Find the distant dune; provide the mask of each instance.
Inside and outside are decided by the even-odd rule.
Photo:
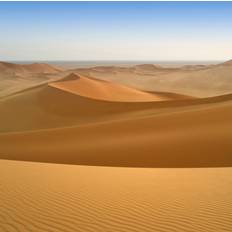
[[[60,71],[62,70],[60,68],[56,68],[50,65],[43,63],[24,64],[16,64],[5,62],[0,62],[0,73],[16,73],[20,74],[31,73],[56,73]]]
[[[116,66],[98,66],[94,67],[65,70],[46,64],[34,63],[36,64],[15,64],[4,62],[0,62],[0,97],[3,97],[33,86],[58,80],[68,76],[69,74],[74,73],[84,76],[95,78],[102,80],[111,81],[115,84],[123,85],[123,88],[130,87],[141,91],[156,92],[165,92],[196,97],[209,97],[230,94],[232,91],[232,86],[231,75],[232,69],[231,60],[223,63],[214,65],[186,65],[179,67],[163,67],[159,65],[151,64],[143,64],[132,66],[126,66],[122,67]],[[68,89],[71,89],[69,85]]]
[[[223,63],[217,65],[219,66],[232,66],[232,60],[230,60]]]
[[[8,96],[20,91],[46,83],[53,80],[53,81],[62,77],[62,72],[64,72],[60,69],[47,64],[38,63],[30,64],[16,64],[4,62],[0,62],[0,98],[3,97]]]
[[[163,94],[161,95],[153,93],[148,93],[124,86],[110,82],[103,81],[73,74],[65,78],[65,81],[53,82],[48,85],[68,92],[93,99],[108,101],[129,102],[139,102],[160,101],[171,100],[172,98]]]
[[[152,65],[139,65],[132,67],[124,68],[116,67],[110,69],[101,67],[101,72],[95,68],[77,69],[71,71],[86,74],[99,79],[108,80],[131,87],[140,89],[141,90],[159,92],[170,92],[197,97],[209,97],[232,93],[232,76],[231,78],[232,69],[231,60],[224,63],[216,65],[187,65],[180,67],[170,68]]]

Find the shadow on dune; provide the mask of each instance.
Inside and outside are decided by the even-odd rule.
[[[232,146],[231,142],[232,134],[232,110],[231,95],[222,96],[204,99],[187,99],[172,101],[135,103],[100,101],[82,97],[47,86],[42,86],[19,94],[6,99],[0,105],[1,128],[4,128],[5,132],[0,134],[0,159],[6,159],[69,164],[103,166],[138,167],[225,167],[232,166]],[[163,109],[167,110],[163,113],[156,113]],[[144,113],[136,115],[140,110]],[[17,128],[19,132],[14,132]]]

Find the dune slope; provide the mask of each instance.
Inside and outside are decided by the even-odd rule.
[[[153,109],[159,111],[168,106],[173,107],[187,105],[197,103],[197,99],[172,93],[148,93],[103,81],[82,77],[76,74],[72,74],[49,84],[46,83],[36,87],[31,88],[0,100],[0,132],[31,130],[78,125],[86,123],[116,119],[120,119],[122,115],[129,117],[129,114],[143,114],[143,110]]]
[[[128,102],[142,102],[157,101],[172,100],[168,96],[156,94],[149,93],[138,90],[117,84],[110,82],[103,81],[91,78],[80,76],[74,75],[76,74],[72,74],[64,81],[55,82],[48,84],[50,86],[85,97],[93,99],[109,101]],[[66,80],[69,79],[69,81]]]
[[[61,78],[63,74],[61,69],[54,67],[50,65],[41,63],[27,64],[17,64],[4,62],[0,62],[0,98],[1,98],[14,94],[23,90],[43,84],[48,82],[54,80]]]
[[[188,104],[185,99],[180,101],[148,102],[116,102],[104,101],[83,97],[77,94],[73,94],[68,91],[64,91],[58,88],[54,88],[51,86],[44,85],[39,87],[28,90],[4,99],[0,103],[0,132],[19,131],[43,129],[49,128],[69,126],[114,119],[119,119],[123,115],[130,113],[138,113],[148,109],[156,109],[160,112],[160,108],[164,108],[169,105],[174,107],[180,105]]]
[[[64,128],[30,132],[6,133],[0,134],[0,158],[36,161],[59,163],[120,166],[157,167],[189,167],[228,166],[232,166],[232,159],[231,155],[232,149],[231,143],[232,131],[231,116],[232,118],[232,105],[231,101],[214,104],[207,104],[202,107],[190,108],[175,112],[168,112],[161,114],[152,113],[150,110],[146,113],[137,117],[130,118],[123,118],[116,120],[79,125],[68,128]],[[14,146],[10,145],[14,142]]]
[[[174,92],[179,94],[188,95],[196,97],[209,97],[232,93],[231,76],[232,69],[231,60],[224,63],[216,65],[195,65],[172,68],[162,67],[157,67],[153,65],[142,65],[125,68],[115,67],[110,69],[106,67],[101,67],[101,71],[92,68],[80,69],[76,69],[76,72],[85,73],[93,77],[101,79],[113,81],[117,83],[129,86],[133,88],[137,88],[148,91]]]
[[[60,68],[54,67],[45,63],[41,63],[25,64],[17,64],[6,62],[0,62],[0,73],[15,73],[19,74],[34,73],[56,73],[60,71],[62,70]]]

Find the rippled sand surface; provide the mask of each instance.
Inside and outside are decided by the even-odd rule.
[[[120,168],[98,167],[47,164],[0,160],[0,180],[1,184],[0,199],[1,204],[0,215],[0,231],[84,231],[140,231],[191,231],[214,232],[232,230],[232,213],[231,209],[232,195],[232,168],[168,169],[131,168]]]

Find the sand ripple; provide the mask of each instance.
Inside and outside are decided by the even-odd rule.
[[[148,169],[92,167],[45,164],[1,160],[0,165],[0,181],[1,185],[0,198],[0,231],[67,231],[79,231],[83,232],[110,231],[144,231],[160,231],[164,232],[171,231],[185,231],[191,232],[199,231],[206,232],[232,231],[232,189],[231,168],[176,169]]]

